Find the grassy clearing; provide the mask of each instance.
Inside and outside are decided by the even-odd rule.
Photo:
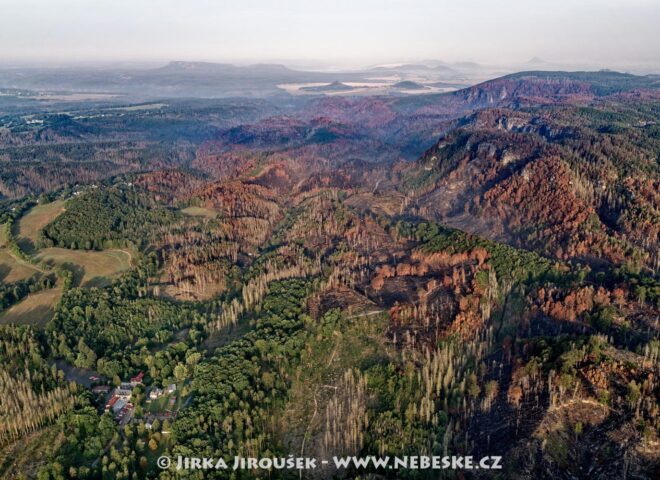
[[[86,287],[98,287],[108,285],[114,276],[129,269],[131,262],[131,254],[125,250],[115,249],[100,251],[90,251],[72,250],[54,247],[39,250],[35,258],[50,265],[61,265],[74,273],[74,284]]]
[[[148,413],[157,414],[162,413],[168,411],[177,411],[181,409],[187,398],[181,396],[179,391],[169,395],[164,395],[157,399],[153,400],[149,403],[148,402],[146,410]],[[175,397],[176,399],[175,404],[170,406],[170,400]]]
[[[30,277],[39,271],[38,269],[28,263],[16,258],[5,248],[0,248],[0,281],[6,283],[10,283],[25,279]]]
[[[208,208],[192,206],[181,210],[182,213],[189,216],[211,218],[217,218],[218,214],[216,211]]]
[[[401,210],[405,197],[401,194],[388,196],[375,194],[368,192],[360,192],[347,198],[345,203],[350,206],[362,210],[368,208],[378,213],[382,213],[389,216],[397,215]]]
[[[42,328],[53,316],[55,306],[59,300],[62,292],[60,286],[30,294],[24,299],[3,312],[0,316],[0,324],[27,324]]]
[[[17,237],[17,242],[23,251],[29,254],[34,253],[39,236],[40,231],[51,222],[65,210],[63,200],[59,200],[46,204],[38,205],[32,208],[19,220],[17,229],[15,233]]]

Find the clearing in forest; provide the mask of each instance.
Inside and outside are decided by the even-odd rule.
[[[54,247],[39,250],[35,256],[37,260],[52,266],[59,265],[74,273],[74,285],[86,287],[101,287],[109,284],[114,276],[129,269],[131,264],[131,255],[127,250],[114,249],[98,251],[73,250]]]
[[[7,248],[0,248],[0,282],[7,283],[11,283],[29,278],[39,271],[38,269],[26,262],[16,258]]]
[[[65,210],[64,205],[64,200],[57,200],[50,203],[38,205],[34,207],[19,219],[17,228],[15,232],[18,244],[23,251],[29,254],[34,253],[39,238],[39,234],[42,229],[51,222]]]
[[[192,206],[182,209],[181,212],[186,215],[196,217],[217,218],[218,216],[218,212],[214,210],[208,208]]]
[[[54,308],[58,301],[62,293],[60,285],[56,287],[32,293],[22,300],[4,311],[0,316],[0,324],[29,324],[38,327],[43,327],[52,317],[54,313]]]

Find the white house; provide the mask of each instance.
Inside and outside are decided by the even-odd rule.
[[[150,390],[149,395],[149,399],[154,400],[158,398],[163,394],[163,390],[157,387],[154,387]]]

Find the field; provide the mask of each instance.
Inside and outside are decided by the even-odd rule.
[[[218,216],[218,212],[214,210],[208,208],[192,206],[182,209],[181,212],[186,215],[198,217],[215,218]]]
[[[50,265],[62,265],[74,273],[74,285],[89,287],[97,287],[108,285],[113,276],[130,269],[131,255],[128,251],[116,249],[100,251],[91,251],[71,250],[60,248],[46,248],[38,251],[35,258]]]
[[[16,258],[5,248],[0,248],[0,282],[11,283],[28,278],[35,274],[38,270],[29,264]]]
[[[52,317],[54,312],[54,308],[58,301],[61,295],[61,288],[56,287],[49,289],[40,291],[29,295],[24,299],[18,303],[12,306],[0,315],[0,324],[28,324],[41,327],[45,325]]]
[[[64,200],[58,200],[47,204],[39,205],[34,207],[25,215],[19,220],[17,230],[15,233],[17,237],[17,242],[23,251],[29,254],[34,253],[39,236],[40,231],[48,224],[54,220],[57,216],[64,212]]]

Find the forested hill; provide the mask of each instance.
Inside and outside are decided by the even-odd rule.
[[[634,91],[660,89],[660,79],[656,76],[641,76],[611,71],[589,72],[560,72],[529,71],[512,74],[474,86],[458,92],[454,95],[474,101],[479,100],[491,105],[508,99],[521,101],[546,103],[577,100],[581,98],[602,97]]]

